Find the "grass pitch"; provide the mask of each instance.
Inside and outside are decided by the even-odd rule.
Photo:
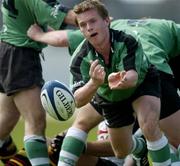
[[[49,137],[53,137],[64,130],[69,128],[69,126],[70,128],[75,117],[73,117],[70,119],[66,121],[59,121],[55,120],[48,116],[47,119],[47,123],[46,136]],[[23,146],[24,129],[24,121],[21,119],[18,123],[16,127],[14,129],[11,135],[12,135],[13,139],[18,147],[18,148],[22,148]],[[96,128],[92,130],[89,134],[88,140],[96,140]]]
[[[59,121],[55,120],[52,118],[48,116],[47,117],[47,123],[46,136],[51,138],[53,137],[64,130],[70,128],[72,124],[75,117],[75,114],[72,118],[66,121]],[[24,121],[21,119],[16,126],[11,134],[16,145],[17,145],[18,149],[22,149],[20,148],[24,147],[23,141],[24,135]],[[97,129],[95,128],[89,133],[88,140],[96,140],[96,131]],[[0,166],[4,166],[3,165],[0,160]]]

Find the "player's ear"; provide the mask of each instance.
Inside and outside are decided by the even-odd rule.
[[[110,26],[110,21],[111,23],[110,17],[106,17],[105,20],[108,26]]]
[[[110,21],[113,21],[115,19],[111,16],[109,16]]]

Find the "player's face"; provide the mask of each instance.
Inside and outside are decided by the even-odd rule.
[[[89,40],[89,41],[93,46],[97,46],[102,44],[107,38],[109,31],[109,22],[110,24],[109,18],[105,19],[104,19],[100,16],[96,10],[92,9],[87,11],[86,11],[83,13],[77,15],[77,19],[79,26],[79,27],[81,31],[84,35],[87,40]]]

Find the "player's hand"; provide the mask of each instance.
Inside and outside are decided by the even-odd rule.
[[[93,61],[91,62],[91,66],[90,69],[89,74],[93,83],[97,86],[99,86],[103,84],[105,79],[105,76],[106,74],[104,70],[104,67],[99,64],[98,60]]]
[[[59,157],[59,153],[61,149],[62,144],[67,132],[68,131],[65,131],[57,135],[53,138],[52,139],[49,146],[48,147],[48,154],[50,159],[53,164],[54,162],[54,165],[57,165]]]
[[[138,77],[137,72],[133,70],[129,70],[131,71],[122,71],[111,73],[108,77],[108,82],[110,89],[125,89],[130,88],[136,86],[137,81]]]
[[[40,26],[36,25],[38,24],[34,24],[30,26],[27,32],[28,37],[29,37],[34,40],[38,40],[39,36],[44,33]]]
[[[110,89],[121,89],[126,82],[127,78],[126,77],[126,72],[124,71],[120,72],[119,70],[119,72],[115,72],[110,74],[108,77],[108,81]]]

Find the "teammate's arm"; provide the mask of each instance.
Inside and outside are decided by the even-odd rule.
[[[69,46],[68,41],[67,34],[67,30],[52,31],[52,30],[48,32],[44,32],[37,24],[33,24],[35,25],[31,25],[27,32],[27,35],[32,39],[36,41],[44,43],[50,45],[57,47],[67,47]]]
[[[87,142],[87,148],[85,154],[90,155],[96,156],[99,157],[103,157],[101,156],[105,157],[114,156],[114,152],[113,151],[109,140],[99,140],[97,141]]]

